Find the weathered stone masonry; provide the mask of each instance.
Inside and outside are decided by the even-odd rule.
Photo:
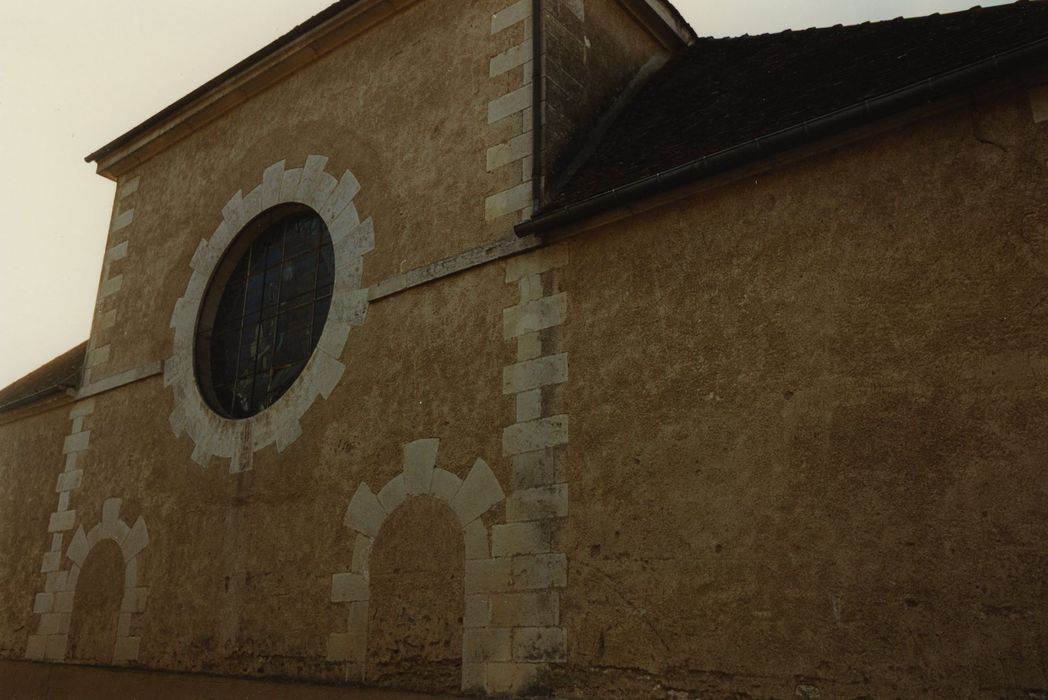
[[[330,634],[328,641],[328,660],[345,663],[345,678],[365,680],[368,630],[368,609],[370,597],[370,554],[386,518],[409,498],[426,497],[440,500],[453,512],[462,528],[465,548],[466,628],[471,618],[470,589],[483,586],[492,563],[489,545],[489,532],[481,517],[504,500],[504,492],[495,475],[482,459],[477,459],[464,479],[447,470],[436,467],[439,439],[421,439],[405,445],[402,473],[391,480],[375,493],[366,482],[358,487],[346,511],[344,524],[356,532],[351,568],[332,577],[331,602],[348,604],[348,631]],[[485,640],[464,633],[463,642],[463,689],[473,689],[487,659]]]
[[[43,589],[34,599],[33,611],[39,618],[35,633],[29,636],[25,658],[32,660],[65,661],[68,645],[68,638],[79,574],[86,560],[95,546],[105,540],[112,540],[121,550],[125,566],[121,610],[113,656],[113,663],[125,663],[138,659],[140,638],[132,635],[132,617],[145,611],[148,588],[140,584],[143,579],[140,554],[150,542],[144,518],[139,517],[131,527],[119,518],[121,499],[110,498],[103,503],[102,520],[86,533],[82,525],[77,529],[63,555],[64,535],[73,530],[77,522],[77,511],[71,507],[71,496],[81,485],[84,473],[80,459],[89,447],[91,431],[85,427],[94,410],[94,399],[87,399],[74,405],[70,413],[71,431],[64,444],[65,465],[57,480],[58,506],[51,516],[48,530],[51,535],[50,549],[43,557],[41,572],[46,576]]]
[[[282,160],[265,169],[261,183],[245,196],[238,191],[222,210],[222,220],[211,237],[200,242],[191,262],[192,273],[185,294],[177,302],[170,323],[174,333],[174,354],[164,365],[165,385],[172,387],[177,402],[169,421],[176,436],[186,433],[194,443],[192,459],[205,467],[213,456],[230,459],[230,472],[250,470],[254,453],[274,443],[280,452],[302,435],[300,420],[319,396],[328,398],[346,369],[340,359],[352,327],[364,324],[368,304],[367,289],[361,289],[363,256],[375,247],[373,220],[361,221],[353,201],[361,186],[350,170],[338,178],[324,171],[329,158],[311,154],[302,168],[286,169]],[[248,419],[235,421],[222,418],[206,405],[195,379],[193,367],[194,339],[198,315],[209,280],[226,250],[243,227],[262,212],[277,205],[291,202],[304,204],[314,209],[327,224],[334,248],[336,277],[328,319],[313,355],[292,387],[272,407]]]
[[[520,0],[491,16],[491,35],[504,44],[506,35],[513,34],[513,45],[493,56],[489,63],[489,78],[495,79],[518,70],[522,78],[519,85],[507,93],[499,95],[488,104],[487,122],[489,126],[506,122],[512,125],[507,131],[510,139],[487,148],[487,172],[492,173],[503,168],[514,168],[518,171],[510,178],[512,186],[492,194],[485,199],[485,217],[489,222],[514,213],[522,221],[530,216],[533,208],[533,146],[534,142],[532,106],[533,98],[532,0]]]
[[[109,246],[105,254],[92,331],[88,344],[83,373],[82,386],[88,387],[112,360],[112,347],[108,340],[117,321],[113,300],[123,287],[123,274],[113,270],[128,256],[129,238],[129,229],[134,221],[134,204],[140,185],[140,177],[135,177],[118,186],[114,204],[109,236]]]

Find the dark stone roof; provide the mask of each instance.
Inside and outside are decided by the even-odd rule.
[[[21,407],[69,388],[76,388],[79,384],[86,351],[87,340],[18,380],[0,391],[0,412]]]
[[[724,39],[701,39],[657,73],[633,99],[603,137],[594,153],[552,198],[545,211],[569,205],[660,172],[912,84],[1048,36],[1048,0],[1022,0],[1013,4],[924,17]]]

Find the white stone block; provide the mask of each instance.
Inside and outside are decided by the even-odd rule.
[[[122,499],[114,498],[110,498],[103,501],[102,512],[102,524],[114,522],[119,519],[121,504],[122,506]]]
[[[134,219],[134,209],[129,209],[120,213],[113,218],[110,229],[110,233],[115,233],[126,228],[132,224]]]
[[[516,404],[516,421],[519,423],[529,422],[541,418],[543,410],[542,403],[542,393],[541,389],[534,389],[516,394],[515,402]]]
[[[488,530],[481,520],[475,520],[464,528],[465,560],[487,560],[490,556],[488,538]]]
[[[541,356],[543,352],[541,336],[539,332],[533,332],[524,334],[517,337],[518,348],[517,353],[517,358],[518,362],[523,362],[534,359]]]
[[[263,173],[262,194],[262,209],[263,211],[272,207],[279,203],[280,194],[286,161],[282,160],[265,169]]]
[[[218,225],[208,240],[210,245],[216,250],[224,253],[239,230],[231,228],[223,219]]]
[[[498,592],[506,592],[512,590],[512,559],[489,559],[487,560],[466,560],[465,565],[465,577],[464,582],[466,594],[474,594]]]
[[[76,510],[67,510],[58,512],[52,513],[50,518],[48,532],[52,533],[57,532],[65,532],[74,528],[76,520]]]
[[[25,656],[26,660],[39,661],[43,661],[45,657],[45,653],[47,641],[47,637],[42,635],[29,635]]]
[[[463,625],[466,628],[481,627],[486,627],[490,625],[491,619],[491,608],[490,597],[487,595],[468,595],[465,600],[465,608],[463,620]]]
[[[555,589],[517,593],[492,594],[490,598],[491,604],[491,624],[500,627],[541,627],[558,625],[560,619],[559,594]]]
[[[336,321],[343,322],[351,326],[360,326],[365,322],[368,306],[368,293],[366,289],[335,292],[329,312],[329,323]]]
[[[339,573],[332,576],[331,602],[344,602],[365,601],[369,600],[369,588],[367,579],[361,574],[355,573]]]
[[[214,248],[207,240],[201,240],[198,245],[190,262],[191,269],[206,274],[210,274],[223,251]]]
[[[465,526],[480,516],[492,507],[503,500],[504,493],[496,477],[487,464],[482,459],[477,459],[451,504],[462,525]]]
[[[79,566],[83,566],[84,561],[89,553],[90,549],[83,527],[81,525],[77,530],[72,539],[66,553],[69,558]]]
[[[358,533],[355,540],[352,558],[351,572],[361,574],[367,577],[369,569],[369,561],[374,542],[373,538]]]
[[[123,199],[134,194],[138,191],[141,181],[141,176],[136,176],[121,184],[118,189],[118,198]]]
[[[223,217],[228,231],[238,232],[246,221],[243,215],[243,195],[242,191],[238,191],[227,203],[222,210]]]
[[[61,552],[48,552],[43,555],[41,567],[41,573],[47,573],[59,570],[61,562]]]
[[[58,634],[61,617],[59,613],[46,613],[41,615],[38,626],[38,634],[48,636]]]
[[[36,614],[49,613],[53,611],[55,593],[37,593],[34,600],[33,613]]]
[[[107,344],[88,352],[85,362],[85,367],[96,367],[107,362],[110,358],[111,350],[111,345]]]
[[[488,123],[493,124],[502,119],[518,113],[531,106],[531,101],[533,96],[531,86],[526,85],[507,94],[493,100],[488,105]]]
[[[564,483],[559,483],[547,486],[525,489],[519,489],[513,492],[507,501],[506,518],[508,523],[517,523],[547,519],[567,517],[568,513],[568,485]]]
[[[127,240],[120,243],[109,248],[106,254],[106,260],[111,263],[124,259],[127,256],[129,244]]]
[[[59,475],[56,486],[56,492],[60,493],[75,490],[82,484],[83,470],[74,470],[72,471],[64,472]]]
[[[126,637],[130,635],[130,626],[132,617],[132,613],[120,613],[118,618],[117,635],[119,637]]]
[[[550,385],[560,384],[568,381],[568,367],[567,354],[562,354],[547,356],[505,367],[503,371],[503,394],[511,394],[526,391]]]
[[[386,517],[386,512],[381,503],[366,483],[361,483],[351,500],[346,513],[344,521],[345,525],[374,539]]]
[[[331,222],[338,218],[342,213],[352,202],[360,190],[360,185],[356,178],[351,171],[347,170],[339,181],[337,186],[318,211],[322,218],[327,222]]]
[[[262,195],[262,185],[260,184],[253,189],[249,194],[244,197],[242,212],[242,226],[249,223],[261,213]]]
[[[533,194],[533,188],[531,184],[526,182],[509,189],[487,197],[485,201],[485,217],[487,221],[493,221],[503,216],[520,211],[522,209],[531,205]]]
[[[119,292],[123,285],[123,275],[115,275],[103,281],[99,294],[100,298],[107,298]]]
[[[567,563],[566,556],[561,553],[516,556],[512,560],[512,573],[514,588],[522,590],[553,588],[564,588],[567,584]]]
[[[317,176],[313,184],[312,190],[307,196],[305,203],[315,210],[319,210],[328,199],[338,184],[338,180],[333,176],[326,172],[321,171]]]
[[[509,339],[562,324],[566,317],[567,301],[565,292],[552,296],[505,309],[503,313],[503,327],[505,339]]]
[[[490,147],[487,151],[487,171],[491,172],[508,164],[520,161],[531,154],[533,142],[533,132],[529,131],[515,137],[508,142]]]
[[[74,419],[91,415],[94,411],[95,403],[93,397],[85,400],[77,402],[71,410],[69,414],[70,419]]]
[[[303,171],[299,168],[284,171],[279,199],[280,203],[297,201],[296,197]]]
[[[507,456],[511,456],[566,444],[568,440],[568,416],[560,415],[540,419],[526,423],[515,424],[504,429],[503,434],[503,453]]]
[[[438,451],[440,443],[439,439],[432,438],[413,441],[403,447],[403,473],[405,485],[408,494],[415,495],[424,495],[429,494]]]
[[[529,37],[524,42],[513,47],[491,58],[489,62],[489,77],[493,78],[503,74],[512,69],[530,62],[532,58],[532,41]]]
[[[68,636],[64,634],[56,634],[47,637],[45,653],[45,660],[52,661],[61,661],[65,659],[68,641]]]
[[[322,351],[318,351],[313,354],[309,364],[313,367],[310,373],[310,380],[316,387],[325,400],[330,397],[346,369],[344,364]]]
[[[69,614],[73,611],[75,596],[75,591],[62,591],[55,593],[54,611],[57,613]],[[60,630],[60,634],[69,630]]]
[[[462,485],[462,480],[454,474],[442,469],[435,469],[433,473],[432,482],[430,488],[430,494],[435,497],[449,504],[453,501],[455,496]]]
[[[511,630],[498,628],[466,628],[463,632],[463,663],[477,663],[495,661],[505,661],[512,658]]]
[[[81,567],[74,563],[70,568],[65,577],[61,582],[60,580],[61,586],[59,590],[75,592]]]
[[[538,522],[512,523],[492,526],[492,555],[496,557],[507,557],[526,554],[549,553],[551,545],[551,529],[548,521],[536,521]]]
[[[311,206],[314,199],[314,192],[319,176],[323,172],[328,160],[327,156],[309,155],[306,160],[305,165],[302,171],[297,190],[294,199]]]
[[[510,6],[492,15],[490,33],[494,35],[508,28],[531,17],[531,0],[518,0]]]
[[[123,541],[121,547],[125,563],[129,562],[141,552],[149,543],[149,537],[147,528],[144,519],[140,516]]]
[[[377,498],[387,512],[391,513],[403,503],[406,499],[408,494],[405,482],[405,475],[401,474],[390,480],[379,492]]]
[[[140,649],[140,637],[118,637],[114,649],[114,662],[119,663],[124,663],[137,660]]]
[[[66,454],[85,451],[89,446],[91,431],[84,431],[72,434],[66,437],[64,442],[63,453]]]

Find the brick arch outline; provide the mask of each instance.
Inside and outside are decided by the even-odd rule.
[[[436,467],[440,439],[419,439],[403,447],[403,471],[375,493],[365,481],[361,483],[351,500],[344,517],[344,524],[356,533],[350,571],[333,574],[330,601],[349,604],[347,632],[331,633],[328,638],[327,653],[329,661],[345,663],[345,679],[365,680],[370,589],[370,557],[375,539],[386,519],[410,497],[431,497],[442,501],[456,515],[464,535],[466,617],[470,617],[471,580],[483,577],[485,568],[491,564],[490,533],[480,516],[505,500],[505,494],[497,478],[485,461],[478,458],[464,480],[448,471]],[[477,645],[469,638],[477,632],[467,625],[463,638],[463,689],[471,689],[468,668],[485,660],[474,657]]]
[[[246,196],[239,190],[222,209],[222,221],[210,238],[201,241],[190,263],[192,273],[184,295],[177,301],[170,322],[174,335],[173,354],[164,364],[164,384],[173,388],[176,403],[169,420],[176,437],[185,432],[195,444],[191,459],[205,467],[212,456],[230,459],[230,472],[250,470],[252,454],[274,443],[280,453],[303,433],[299,422],[319,395],[327,400],[346,369],[340,359],[352,327],[364,324],[368,305],[367,289],[361,289],[363,256],[374,248],[374,226],[370,218],[362,222],[353,201],[361,185],[348,169],[339,179],[324,170],[329,158],[310,154],[302,168],[286,169],[283,159],[264,170],[262,181]],[[242,228],[263,211],[284,203],[301,203],[317,211],[328,227],[334,250],[336,275],[330,311],[318,344],[298,379],[276,403],[253,417],[234,421],[218,415],[204,402],[194,376],[194,339],[196,324],[209,282],[225,252]]]
[[[145,613],[148,588],[141,585],[143,574],[139,556],[149,543],[149,535],[144,518],[140,516],[131,527],[120,518],[121,499],[111,498],[103,502],[102,521],[85,533],[83,525],[78,528],[65,554],[73,563],[67,578],[67,591],[71,598],[71,612],[74,602],[79,573],[88,557],[97,545],[105,541],[112,541],[120,548],[124,562],[124,584],[115,646],[113,656],[113,663],[129,663],[137,660],[140,647],[140,637],[131,635],[131,625],[134,617]]]

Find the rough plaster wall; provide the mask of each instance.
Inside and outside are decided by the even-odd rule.
[[[107,665],[112,663],[124,586],[124,561],[119,547],[113,541],[104,541],[91,551],[83,566],[77,583],[76,602],[70,624],[70,641],[67,659],[77,663],[102,664]]]
[[[45,578],[41,571],[41,560],[50,543],[50,537],[47,533],[49,517],[54,505],[56,480],[63,464],[62,439],[68,428],[68,403],[17,422],[0,425],[0,658],[21,658],[24,653],[28,631],[36,622],[36,616],[32,614],[34,594]]]
[[[1048,527],[1044,481],[1048,315],[1048,212],[1043,195],[1048,132],[1034,124],[1021,94],[955,112],[609,226],[571,242],[573,275],[564,282],[576,309],[565,329],[574,374],[568,409],[573,417],[570,541],[571,585],[562,605],[568,630],[570,666],[557,681],[580,697],[670,697],[671,689],[711,697],[1013,697],[1048,688],[1043,653],[1048,646]]]
[[[135,169],[128,177],[140,177],[128,259],[122,263],[123,287],[112,303],[117,313],[107,374],[170,356],[170,334],[166,326],[176,300],[185,292],[190,260],[200,240],[209,237],[222,220],[222,206],[240,189],[246,194],[260,182],[263,170],[283,158],[289,168],[301,167],[309,154],[329,156],[328,171],[338,175],[350,169],[362,185],[355,202],[363,218],[374,217],[378,246],[366,258],[363,281],[368,285],[502,237],[509,231],[505,220],[485,222],[484,196],[515,184],[510,173],[485,171],[487,139],[498,137],[485,128],[489,100],[500,85],[487,77],[491,52],[490,15],[504,3],[495,1],[423,0],[356,38]],[[136,257],[134,250],[150,252]]]
[[[366,681],[372,685],[406,689],[458,691],[461,687],[465,559],[462,531],[454,513],[443,503],[433,498],[413,498],[392,513],[379,532],[370,559],[371,591]]]
[[[206,470],[190,461],[192,445],[187,438],[175,439],[167,420],[174,399],[157,377],[96,397],[93,425],[91,448],[82,455],[85,477],[77,496],[83,523],[98,523],[105,498],[123,498],[122,517],[132,522],[141,514],[150,525],[151,545],[142,555],[150,589],[148,609],[141,616],[141,664],[149,668],[345,681],[338,666],[325,661],[326,634],[337,630],[346,608],[329,602],[332,573],[349,569],[354,537],[342,524],[346,506],[361,480],[381,485],[401,472],[403,445],[419,437],[440,436],[439,466],[463,479],[478,456],[483,456],[504,485],[511,482],[508,464],[501,462],[501,426],[512,422],[513,409],[501,394],[502,368],[513,361],[514,353],[502,340],[501,311],[516,302],[516,291],[504,284],[502,266],[493,265],[372,304],[365,332],[351,334],[343,357],[348,370],[329,400],[317,402],[302,422],[306,436],[279,455],[272,446],[256,454],[253,471],[231,477],[226,464],[215,458]],[[15,611],[30,612],[53,497],[54,479],[61,467],[62,436],[67,429],[66,409],[58,413],[52,435],[42,438],[38,467],[47,473],[46,483],[24,489],[41,493],[39,524],[23,527],[33,551],[13,560],[30,564],[30,576],[18,589],[26,594],[12,601]],[[432,530],[433,522],[408,514],[403,526],[413,532]],[[487,525],[505,520],[502,508],[484,515]],[[12,438],[20,453],[26,438]],[[20,635],[5,628],[15,646]]]
[[[648,61],[665,51],[616,0],[547,0],[543,5],[544,92],[543,119],[543,172],[556,179],[567,163],[585,143],[593,125],[611,108],[624,89]]]

